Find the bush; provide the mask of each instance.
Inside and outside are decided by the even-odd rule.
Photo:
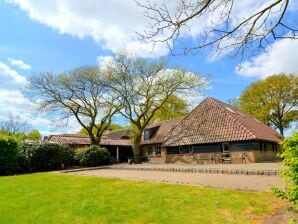
[[[287,200],[294,203],[294,208],[296,204],[297,206],[298,194],[298,133],[293,133],[292,136],[284,139],[281,144],[282,148],[282,152],[279,156],[283,159],[282,163],[287,166],[287,168],[282,174],[285,178],[285,180],[287,183],[285,190],[278,189],[276,188],[274,189],[274,193],[278,196]]]
[[[73,165],[75,153],[74,150],[67,146],[57,144],[49,143],[42,144],[24,144],[20,145],[19,150],[19,163],[21,168],[21,172],[43,171],[50,170],[60,169],[62,164],[66,166]]]
[[[0,175],[7,175],[14,174],[17,170],[17,165],[18,154],[17,143],[15,140],[11,139],[0,139]]]
[[[111,158],[110,154],[108,150],[104,148],[100,148],[99,146],[90,146],[84,151],[77,153],[77,158],[79,159],[80,165],[87,166],[94,166],[107,165],[111,163]]]

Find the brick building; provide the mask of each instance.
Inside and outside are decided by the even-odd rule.
[[[276,156],[279,150],[279,143],[282,137],[270,127],[264,124],[248,114],[231,106],[213,98],[208,97],[186,116],[181,118],[151,124],[147,126],[144,132],[141,148],[143,159],[153,163],[219,163],[223,162],[240,163],[260,162],[277,160]],[[103,134],[101,142],[101,146],[106,147],[116,161],[125,161],[133,156],[130,138],[132,135],[132,131],[128,129],[124,129]],[[88,136],[73,135],[53,135],[48,138],[48,142],[54,142],[71,146],[75,149],[90,145],[90,141]]]

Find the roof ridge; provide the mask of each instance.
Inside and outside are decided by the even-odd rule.
[[[239,124],[246,130],[247,130],[249,134],[253,136],[255,138],[257,138],[254,131],[250,129],[240,121],[240,120],[233,116],[229,113],[228,112],[221,104],[221,103],[227,106],[233,107],[221,101],[213,98],[211,96],[210,99],[214,101],[219,108],[231,118],[237,122]]]

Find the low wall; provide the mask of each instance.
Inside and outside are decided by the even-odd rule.
[[[149,163],[158,163],[156,164],[165,163],[190,164],[202,164],[221,163],[221,159],[222,153],[200,153],[178,154],[166,154],[166,151],[163,149],[160,156],[149,156]],[[278,160],[276,152],[269,151],[265,152],[255,151],[240,151],[238,152],[230,152],[229,154],[231,159],[231,163],[235,164],[239,163],[250,163],[259,162],[276,161]]]

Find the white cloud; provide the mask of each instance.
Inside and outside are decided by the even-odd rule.
[[[79,125],[75,119],[71,118],[69,121],[68,125],[61,128],[55,128],[53,124],[53,120],[47,116],[36,113],[32,111],[32,104],[23,94],[20,90],[27,82],[26,78],[18,73],[7,65],[0,61],[0,121],[6,119],[9,114],[19,115],[23,118],[31,123],[33,128],[40,130],[43,135],[50,133],[76,133],[80,129]]]
[[[7,86],[11,84],[14,85],[22,85],[26,84],[27,81],[25,77],[21,75],[17,72],[9,67],[9,66],[4,63],[0,61],[0,78],[1,82],[0,86],[2,87],[2,85],[5,86],[3,85]]]
[[[251,77],[264,78],[273,74],[285,72],[286,73],[298,73],[297,59],[298,57],[298,41],[288,39],[284,39],[277,42],[275,42],[272,46],[267,48],[266,52],[250,59],[250,60],[243,62],[242,65],[238,65],[236,69],[237,73],[242,76]]]
[[[48,26],[63,34],[69,34],[81,38],[91,37],[104,48],[116,52],[121,49],[128,49],[139,56],[146,57],[155,57],[167,54],[169,49],[163,44],[156,45],[152,53],[151,51],[154,44],[149,44],[141,43],[137,34],[136,33],[137,30],[143,30],[148,21],[146,19],[143,15],[141,7],[140,9],[134,0],[115,0],[103,1],[91,0],[87,1],[75,0],[46,0],[42,1],[28,0],[9,0],[7,1],[18,5],[23,10],[27,12],[30,18]]]
[[[31,65],[30,65],[19,59],[15,59],[8,57],[8,62],[9,60],[10,64],[15,66],[24,70],[28,70],[31,69]]]

